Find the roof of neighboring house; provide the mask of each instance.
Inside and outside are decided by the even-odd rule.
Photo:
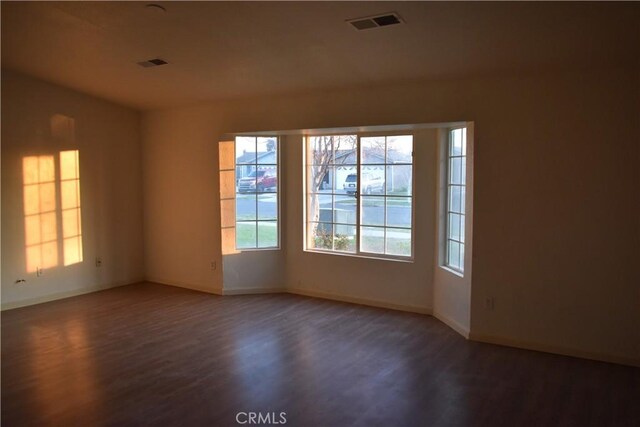
[[[388,155],[393,159],[385,159],[384,154],[373,152],[368,152],[368,158],[376,158],[376,162],[392,164],[393,163],[411,163],[411,154],[393,150],[389,150]],[[357,161],[357,154],[355,149],[348,150],[338,150],[336,153],[336,164],[355,164]]]
[[[274,155],[276,151],[268,151],[264,152],[258,152],[256,158],[256,152],[245,152],[240,156],[236,158],[236,163],[255,163],[257,158],[258,161],[263,160],[268,156],[273,154]]]

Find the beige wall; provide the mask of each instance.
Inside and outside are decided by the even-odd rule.
[[[8,308],[91,291],[106,287],[138,281],[144,278],[142,229],[141,160],[139,126],[140,114],[131,110],[7,70],[2,70],[2,308]],[[53,154],[63,150],[79,150],[83,245],[84,253],[83,262],[65,267],[60,265],[45,270],[42,276],[26,272],[25,233],[23,202],[22,159],[26,156]],[[75,118],[75,140],[52,138],[50,120],[55,113]],[[97,256],[102,257],[102,267],[97,268],[94,261]],[[19,278],[27,281],[22,284],[14,284]]]
[[[325,92],[299,96],[252,99],[145,113],[143,119],[146,266],[148,278],[212,291],[223,288],[221,270],[211,271],[210,260],[221,260],[220,245],[216,140],[223,134],[231,132],[392,124],[446,122],[468,120],[475,122],[475,165],[473,271],[470,322],[472,337],[586,355],[636,361],[640,359],[640,276],[635,266],[639,244],[639,178],[638,71],[626,69],[598,70],[422,83],[416,82],[393,86]],[[389,262],[374,263],[325,255],[302,254],[299,239],[286,237],[287,248],[302,264],[287,268],[287,286],[298,287],[296,268],[314,278],[328,270],[339,271],[372,267],[375,274],[389,283],[376,297],[410,299],[425,307],[432,307],[431,278],[410,283],[410,293],[391,290],[403,278],[397,266]],[[316,289],[324,285],[346,296],[370,295],[365,285],[352,286],[349,280],[329,285],[312,280],[306,285]],[[288,215],[300,215],[301,206],[297,202],[288,207]],[[484,309],[485,297],[494,297],[494,311]],[[287,178],[287,191],[296,191],[295,176]],[[295,163],[295,149],[288,154]],[[414,298],[422,289],[423,299]]]

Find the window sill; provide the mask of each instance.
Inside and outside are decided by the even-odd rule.
[[[326,255],[339,256],[353,258],[357,258],[382,261],[388,261],[404,263],[414,263],[414,259],[411,257],[403,257],[381,256],[377,256],[373,254],[356,254],[340,252],[329,251],[325,251],[312,249],[305,249],[304,252],[309,253]]]
[[[456,270],[453,269],[444,265],[440,265],[440,268],[444,270],[461,278],[464,278],[464,276],[463,272]]]

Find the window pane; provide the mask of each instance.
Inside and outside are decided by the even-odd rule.
[[[449,238],[455,240],[460,240],[460,221],[461,215],[452,213],[449,213],[448,218]]]
[[[385,248],[384,228],[380,227],[361,227],[360,245],[361,251],[366,252],[373,253],[384,254]]]
[[[337,223],[348,224],[356,224],[356,198],[352,196],[346,195],[342,196],[337,194],[334,198],[334,216],[333,221]]]
[[[411,229],[401,229],[387,228],[386,233],[386,253],[390,255],[407,256],[411,255]]]
[[[412,195],[412,165],[406,165],[404,166],[387,166],[386,181],[386,195]]]
[[[256,165],[242,165],[240,166],[236,166],[237,193],[256,193],[257,178]]]
[[[358,173],[356,167],[345,169],[339,169],[337,178],[338,182],[338,188],[340,192],[345,194],[354,195],[357,190],[358,182]]]
[[[461,186],[449,186],[449,210],[453,212],[461,213]]]
[[[452,184],[462,184],[462,178],[461,174],[462,166],[462,158],[458,157],[450,158],[449,163],[449,182]]]
[[[336,224],[338,225],[334,225],[334,250],[338,251],[351,252],[355,252],[355,248],[356,228],[355,226]]]
[[[273,247],[277,247],[278,243],[278,236],[277,221],[257,221],[258,239],[258,247],[261,248]]]
[[[460,241],[464,243],[465,241],[465,215],[461,215],[460,222]]]
[[[257,192],[270,192],[274,193],[277,192],[278,186],[277,165],[265,165],[258,167],[257,175],[256,180],[257,178],[256,186]]]
[[[451,156],[458,156],[462,155],[462,129],[453,129],[450,134],[450,150],[449,152]]]
[[[357,137],[353,135],[348,135],[346,136],[335,136],[333,144],[334,148],[334,163],[337,165],[357,165]]]
[[[365,195],[378,194],[384,194],[385,173],[384,166],[375,166],[371,165],[367,166],[365,165],[360,167],[360,174],[361,172],[360,180],[362,188],[361,194]]]
[[[313,165],[321,165],[332,164],[334,163],[333,150],[333,136],[315,136],[309,138],[308,155],[308,164]]]
[[[376,225],[383,226],[385,222],[385,198],[380,196],[363,196],[361,199],[361,225]]]
[[[460,266],[460,244],[456,242],[452,241],[448,241],[448,265],[459,270]]]
[[[256,164],[256,137],[236,137],[236,145],[235,149],[236,159],[236,164]]]
[[[276,220],[278,217],[278,211],[277,194],[262,194],[258,196],[258,220]]]
[[[387,151],[386,162],[387,164],[400,163],[412,163],[413,139],[412,135],[405,135],[401,136],[391,136],[387,137]]]
[[[256,211],[256,194],[238,194],[236,198],[236,220],[242,221],[251,220],[255,220],[257,212]]]
[[[409,197],[386,197],[386,225],[390,226],[410,228],[412,220],[412,199]]]
[[[277,139],[274,137],[257,137],[257,164],[277,164]]]
[[[320,249],[333,250],[333,225],[329,223],[309,223],[308,231],[310,234],[311,238],[309,243],[312,248]]]
[[[309,192],[322,192],[331,193],[334,188],[335,175],[333,166],[309,166],[309,171],[308,180]]]
[[[464,244],[460,244],[460,258],[459,256],[460,269],[463,270],[464,268],[464,258],[465,246]]]
[[[332,200],[333,196],[329,194],[319,194],[316,193],[308,195],[308,202],[307,207],[308,221],[317,222],[332,222],[333,215],[332,210]]]
[[[462,155],[466,156],[466,138],[467,130],[466,128],[462,128],[461,130],[462,148]]]
[[[256,248],[257,244],[257,237],[256,222],[236,222],[236,247],[240,249],[245,248]]]
[[[361,141],[361,160],[362,164],[385,164],[385,137],[362,137],[360,141]]]
[[[464,157],[462,158],[461,171],[461,182],[463,185],[466,184],[466,157]]]

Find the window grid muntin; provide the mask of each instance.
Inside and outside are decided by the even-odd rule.
[[[445,237],[445,266],[455,271],[462,273],[464,272],[465,234],[462,225],[466,226],[466,138],[466,127],[450,129],[448,133],[447,146],[446,179],[447,179]],[[458,228],[458,240],[451,237],[451,222],[453,215],[459,215]],[[453,159],[460,159],[459,176],[459,183],[453,183],[453,169],[451,165],[453,164]],[[460,209],[457,211],[453,209],[452,188],[459,188],[460,190],[458,202]],[[458,244],[458,265],[452,265],[451,242]],[[454,133],[460,130],[460,153],[456,154],[454,150]]]

